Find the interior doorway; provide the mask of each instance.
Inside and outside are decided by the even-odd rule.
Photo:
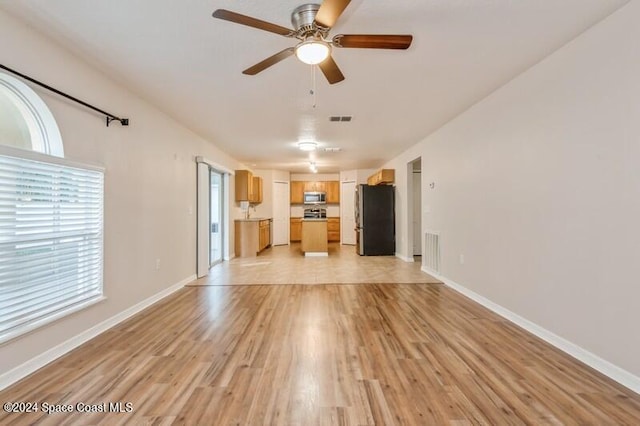
[[[289,245],[290,216],[290,195],[289,182],[283,181],[274,181],[273,186],[273,212],[272,245]]]
[[[408,230],[407,228],[408,243],[406,247],[407,253],[407,261],[413,261],[415,256],[422,256],[422,240],[421,236],[422,232],[422,180],[421,173],[422,169],[421,162],[421,157],[407,163],[407,218]]]

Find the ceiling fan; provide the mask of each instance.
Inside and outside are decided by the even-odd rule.
[[[243,74],[254,75],[279,62],[295,54],[302,62],[312,65],[318,65],[324,75],[330,84],[334,84],[344,80],[344,76],[330,54],[333,47],[342,48],[401,49],[407,49],[411,44],[413,35],[351,34],[339,34],[330,39],[328,34],[351,0],[324,0],[321,5],[315,4],[305,4],[298,7],[292,12],[291,21],[295,30],[223,9],[218,9],[213,13],[213,17],[274,33],[299,40],[296,46],[287,48],[244,70]]]

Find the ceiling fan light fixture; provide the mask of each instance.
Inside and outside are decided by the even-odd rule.
[[[298,143],[298,148],[303,151],[312,151],[316,150],[318,144],[316,142],[310,141],[304,141]]]
[[[320,39],[307,39],[296,46],[295,53],[298,59],[305,64],[314,65],[318,64],[326,60],[330,53],[330,45],[326,42]]]

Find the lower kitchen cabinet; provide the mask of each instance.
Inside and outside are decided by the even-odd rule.
[[[328,242],[340,242],[340,217],[330,217],[327,222],[328,236]]]
[[[290,217],[290,241],[293,242],[301,241],[302,223],[302,218],[296,217],[297,218],[292,217],[291,219]]]
[[[271,219],[244,219],[242,220],[235,220],[235,253],[237,257],[248,257],[255,256],[271,244]]]
[[[259,225],[259,251],[261,251],[270,245],[270,236],[271,232],[270,225],[270,220],[260,220]]]

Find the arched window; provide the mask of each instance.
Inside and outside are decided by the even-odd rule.
[[[47,106],[34,91],[21,81],[4,73],[0,73],[0,144],[43,153],[53,156],[64,157],[64,151],[61,136],[55,120]]]
[[[61,317],[103,300],[102,284],[104,171],[99,167],[83,165],[65,159],[61,135],[53,116],[41,98],[25,84],[9,75],[0,74],[0,344]]]

